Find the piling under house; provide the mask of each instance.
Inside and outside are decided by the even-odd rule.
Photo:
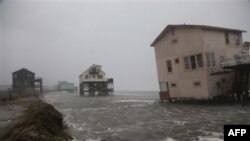
[[[214,73],[214,75],[220,75],[224,73],[233,73],[234,75],[231,88],[225,93],[224,94],[219,96],[218,98],[221,100],[225,100],[242,101],[248,101],[250,100],[249,89],[250,88],[249,83],[250,85],[249,81],[250,77],[249,78],[250,68],[250,57],[247,53],[247,55],[242,55],[236,56],[233,58],[228,58],[222,61],[221,64],[224,70],[223,71],[223,72]]]
[[[91,66],[80,75],[79,77],[80,85],[79,83],[80,94],[81,96],[88,95],[94,96],[95,95],[113,95],[114,90],[113,79],[114,78],[106,78],[105,75],[106,75],[104,71],[102,69],[100,65],[96,65],[94,64]]]
[[[248,45],[243,43],[242,34],[244,30],[210,26],[204,25],[183,25],[168,25],[153,42],[150,46],[154,47],[156,59],[157,69],[160,91],[159,95],[161,100],[174,101],[178,101],[212,99],[219,96],[227,94],[230,91],[235,89],[239,90],[239,88],[231,88],[236,85],[237,82],[234,73],[239,71],[236,70],[242,70],[243,68],[238,66],[224,67],[220,64],[227,58],[234,58],[245,52],[243,47]],[[225,72],[225,68],[232,69]],[[247,78],[247,73],[243,75]],[[242,77],[237,77],[237,79]]]
[[[35,88],[39,88],[41,93],[43,91],[42,82],[42,78],[37,78],[35,77],[35,73],[32,72],[24,68],[21,69],[16,71],[12,73],[12,88],[14,91],[18,91],[20,94],[22,91],[29,90],[35,90]]]

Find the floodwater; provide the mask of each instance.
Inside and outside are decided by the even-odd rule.
[[[104,139],[107,141],[219,141],[223,140],[223,124],[250,124],[250,106],[245,106],[235,105],[231,106],[225,105],[203,105],[181,104],[175,104],[159,103],[157,92],[124,92],[116,92],[114,96],[100,97],[82,97],[75,93],[73,94],[62,92],[55,92],[45,95],[45,99],[52,104],[64,114],[65,121],[68,125],[71,131],[75,141],[97,141]]]

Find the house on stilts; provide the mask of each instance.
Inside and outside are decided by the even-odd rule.
[[[161,100],[174,101],[179,101],[211,99],[230,97],[235,100],[249,99],[249,95],[248,91],[250,64],[249,49],[249,42],[243,43],[242,33],[247,31],[243,30],[203,25],[187,25],[168,25],[153,42],[150,46],[154,47],[156,59],[158,78],[160,90],[159,96]]]
[[[102,69],[102,66],[94,64],[91,66],[86,70],[79,76],[79,82],[80,80],[79,88],[80,94],[81,96],[88,95],[92,96],[97,95],[113,95],[114,91],[114,89],[113,78],[106,78],[105,73]]]
[[[23,68],[21,69],[16,71],[12,73],[12,89],[20,94],[21,93],[24,91],[34,91],[35,93],[35,89],[39,89],[39,92],[42,93],[43,93],[43,82],[41,77],[35,77],[35,73],[34,73],[29,70],[25,68]]]

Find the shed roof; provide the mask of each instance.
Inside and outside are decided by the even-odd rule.
[[[30,72],[28,73],[36,74],[32,72],[25,68],[21,68],[23,69],[20,69],[12,73],[13,74],[25,71],[26,72]]]
[[[227,28],[221,27],[212,26],[204,25],[191,25],[181,24],[179,25],[167,25],[163,31],[158,35],[152,43],[151,45],[152,47],[167,33],[170,29],[175,28],[183,27],[186,28],[200,28],[205,29],[218,30],[225,31],[240,32],[246,32],[246,31],[238,29]]]

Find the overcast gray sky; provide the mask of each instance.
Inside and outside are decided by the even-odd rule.
[[[200,24],[247,30],[248,32],[243,35],[244,40],[250,40],[250,0],[142,0],[81,0],[2,0],[0,7],[0,23],[1,27],[0,32],[1,41],[0,56],[1,61],[0,64],[0,85],[11,85],[11,73],[14,71],[24,67],[36,73],[36,76],[41,76],[44,80],[44,85],[51,85],[55,84],[60,80],[66,80],[78,84],[78,76],[92,64],[98,64],[102,66],[108,77],[113,77],[115,81],[115,89],[130,90],[158,90],[158,85],[154,50],[150,45],[157,35],[169,24]]]

